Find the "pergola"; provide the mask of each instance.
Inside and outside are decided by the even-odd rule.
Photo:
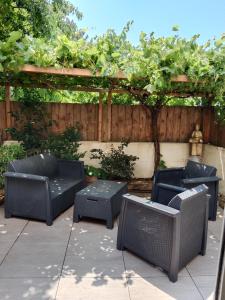
[[[11,127],[11,119],[9,113],[11,110],[10,99],[11,101],[11,93],[10,91],[11,87],[39,88],[65,90],[89,92],[95,92],[99,93],[99,106],[98,113],[99,119],[98,140],[102,141],[102,128],[103,106],[103,94],[107,93],[108,117],[108,138],[110,141],[111,133],[111,116],[112,94],[114,93],[121,94],[130,93],[129,89],[122,87],[128,80],[124,73],[120,71],[113,76],[103,76],[98,72],[94,72],[87,69],[73,68],[40,67],[32,65],[25,65],[16,72],[5,72],[0,73],[0,85],[5,86],[6,116],[6,121],[7,127]],[[193,92],[189,92],[187,88],[184,92],[175,90],[168,93],[166,95],[177,97],[188,97],[193,96]],[[191,82],[186,75],[179,75],[179,76],[171,78],[171,83],[180,83],[187,84]],[[196,96],[200,96],[204,94],[200,91],[194,94]],[[143,92],[143,89],[140,90],[136,89],[135,93]]]

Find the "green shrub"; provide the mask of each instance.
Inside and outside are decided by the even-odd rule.
[[[4,179],[3,175],[7,168],[7,166],[10,161],[23,158],[26,154],[22,146],[18,144],[14,144],[12,145],[6,145],[0,146],[0,188],[2,189],[4,186]]]
[[[43,147],[42,145],[43,150],[45,150],[49,151],[57,157],[57,158],[71,160],[79,160],[79,159],[84,157],[86,152],[80,153],[78,151],[80,144],[79,142],[81,138],[80,132],[78,127],[69,127],[61,134],[50,134],[47,140],[43,142]]]
[[[160,154],[161,159],[160,159],[158,168],[159,170],[164,169],[166,169],[167,168],[166,163],[162,158],[163,156]]]
[[[124,152],[124,148],[125,148],[130,144],[126,141],[122,141],[116,150],[112,145],[110,151],[111,152],[105,152],[101,149],[92,149],[91,152],[91,159],[99,159],[102,170],[104,171],[109,179],[122,180],[129,180],[133,177],[134,173],[134,171],[135,161],[139,159],[137,156],[129,155]]]

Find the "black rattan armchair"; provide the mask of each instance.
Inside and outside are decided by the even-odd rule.
[[[152,201],[156,198],[157,191],[157,187],[158,183],[163,183],[183,187],[189,189],[199,185],[204,184],[209,188],[208,193],[210,194],[209,209],[209,219],[215,222],[217,212],[218,192],[219,180],[221,179],[216,176],[217,168],[200,163],[188,160],[186,167],[182,168],[170,168],[162,170],[158,170],[155,174],[154,179],[152,195]]]
[[[193,258],[199,254],[204,255],[206,251],[208,216],[208,197],[207,193],[208,189],[205,185],[201,185],[195,188],[181,192],[181,188],[172,187],[172,191],[169,198],[161,198],[165,191],[169,190],[169,185],[160,185],[161,192],[158,195],[158,203],[146,200],[147,199],[125,194],[122,209],[120,216],[117,240],[117,246],[118,250],[128,249],[154,265],[158,266],[168,273],[169,279],[174,282],[177,281],[178,272],[190,262]],[[171,195],[178,194],[174,197]]]

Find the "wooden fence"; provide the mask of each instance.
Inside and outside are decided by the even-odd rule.
[[[51,130],[56,133],[63,132],[66,127],[75,125],[76,123],[80,124],[81,131],[83,140],[94,141],[98,140],[105,141],[119,141],[124,138],[128,138],[132,141],[137,142],[141,142],[152,141],[152,137],[151,120],[149,112],[142,106],[138,105],[133,106],[129,105],[104,105],[100,106],[95,104],[73,104],[47,103],[46,110],[51,119],[55,121]],[[160,113],[158,124],[159,138],[161,142],[187,142],[196,123],[200,124],[204,137],[204,142],[225,147],[225,126],[216,125],[214,112],[210,108],[190,107],[164,107]],[[6,107],[6,102],[0,102],[0,128],[2,133],[7,126]],[[15,111],[19,110],[19,103],[11,101],[11,111]],[[15,121],[13,117],[10,118],[11,127],[15,124]]]

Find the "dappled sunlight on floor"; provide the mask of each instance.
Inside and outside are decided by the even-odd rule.
[[[161,299],[190,300],[207,299],[212,300],[215,283],[219,249],[220,231],[222,225],[223,211],[219,209],[217,221],[209,223],[207,254],[203,257],[198,255],[187,267],[180,271],[178,280],[175,284],[170,282],[166,274],[160,269],[147,263],[138,257],[127,251],[117,251],[116,246],[118,224],[116,221],[113,230],[107,229],[104,222],[87,219],[73,224],[72,220],[73,208],[68,210],[55,220],[53,226],[48,226],[44,223],[35,221],[29,221],[17,218],[5,219],[2,205],[0,211],[0,296],[0,300],[43,300],[91,300],[95,299],[102,300],[110,299],[125,300]]]

